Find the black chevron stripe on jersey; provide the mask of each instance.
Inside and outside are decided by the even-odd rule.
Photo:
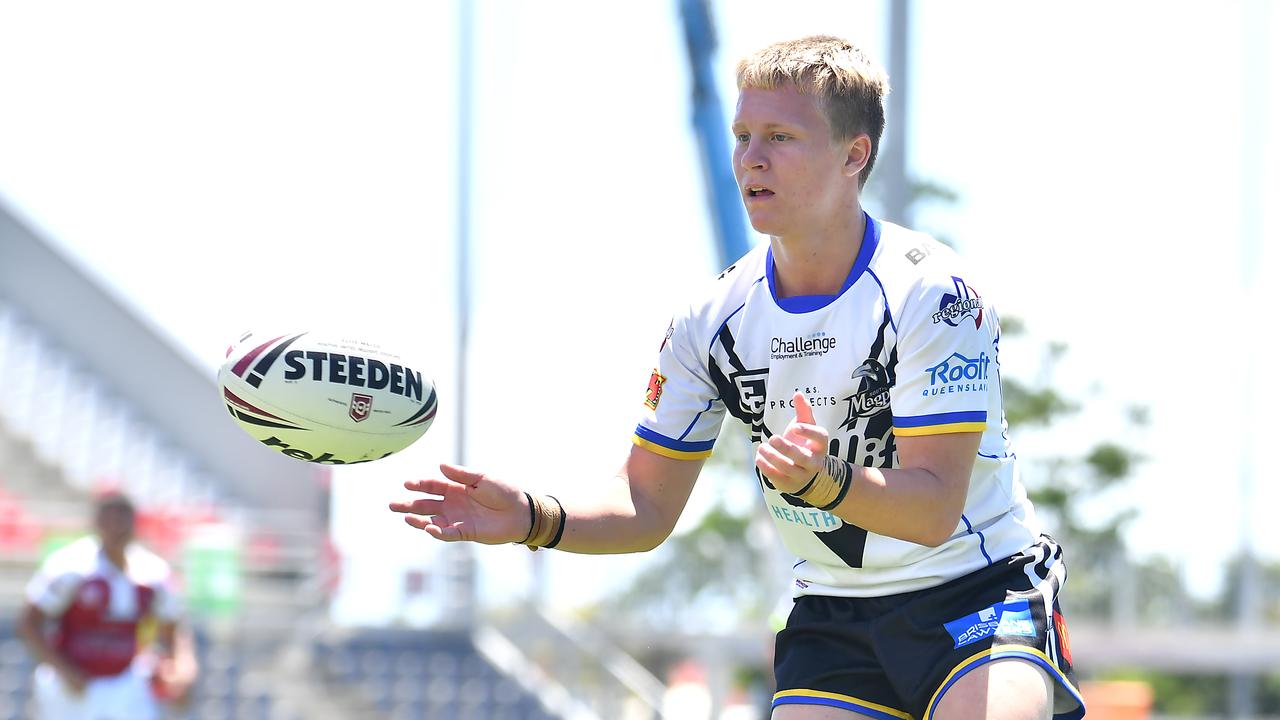
[[[867,438],[885,438],[885,448],[878,454],[882,461],[881,467],[891,465],[896,453],[896,442],[892,431],[893,423],[892,406],[885,411],[869,417],[862,431],[862,437]],[[887,341],[888,332],[892,323],[888,307],[886,309],[870,354],[872,358],[877,358],[881,355]],[[897,355],[896,341],[890,349],[890,356],[884,366],[888,386],[893,387],[896,383]]]
[[[735,341],[726,322],[717,334],[717,338],[724,349],[730,363],[739,371],[745,371],[747,368],[735,351]]]
[[[711,379],[719,395],[721,401],[730,415],[746,425],[750,425],[753,419],[742,406],[736,388],[720,368],[714,356],[709,358],[708,368]]]

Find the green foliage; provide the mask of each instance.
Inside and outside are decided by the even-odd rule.
[[[1028,493],[1046,529],[1064,543],[1071,574],[1070,590],[1065,594],[1063,603],[1075,617],[1105,617],[1112,614],[1115,600],[1114,579],[1131,570],[1123,537],[1124,528],[1136,515],[1135,509],[1122,507],[1102,514],[1094,501],[1102,493],[1121,486],[1143,458],[1128,446],[1107,439],[1098,442],[1080,455],[1022,457],[1025,461],[1023,477]],[[1061,396],[1054,381],[1056,367],[1070,349],[1063,343],[1051,342],[1044,345],[1034,384],[1006,375],[1002,375],[1006,417],[1014,443],[1036,432],[1053,432],[1063,419],[1080,411],[1080,404]],[[1003,334],[1012,337],[1025,332],[1025,326],[1015,317],[1001,317]],[[1131,423],[1140,415],[1130,411],[1126,419]]]
[[[624,591],[605,600],[602,608],[612,620],[639,623],[644,626],[670,629],[673,618],[686,619],[692,627],[723,624],[736,627],[745,622],[764,622],[775,595],[761,580],[767,576],[768,559],[764,548],[751,542],[753,515],[735,514],[717,503],[690,531],[672,537],[657,550],[655,559],[638,574]]]
[[[1085,463],[1090,467],[1100,484],[1106,485],[1111,484],[1128,476],[1131,472],[1135,463],[1139,458],[1133,451],[1111,442],[1103,442],[1092,449],[1084,458]]]
[[[1004,394],[1006,419],[1011,427],[1033,426],[1046,427],[1063,415],[1075,412],[1080,408],[1077,404],[1065,399],[1055,389],[1048,387],[1033,388],[1024,383],[1012,378],[1004,377],[1001,382]]]

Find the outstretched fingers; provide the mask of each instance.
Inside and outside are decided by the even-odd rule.
[[[440,470],[445,477],[462,487],[468,497],[484,507],[494,510],[503,511],[510,510],[517,502],[519,494],[512,486],[485,474],[460,466],[441,463]]]
[[[473,536],[467,523],[463,521],[450,522],[443,516],[422,517],[410,515],[405,517],[405,522],[413,527],[424,531],[436,539],[448,542],[472,540]]]

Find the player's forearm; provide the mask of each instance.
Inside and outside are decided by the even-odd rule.
[[[851,486],[844,500],[830,512],[842,519],[874,533],[929,546],[937,546],[951,537],[960,521],[967,488],[947,483],[928,470],[920,468],[902,469],[883,469],[852,466]]]
[[[70,666],[66,658],[49,644],[45,637],[42,626],[43,621],[41,617],[27,610],[22,616],[17,625],[17,634],[24,643],[34,660],[39,664],[46,664],[61,669]]]
[[[176,678],[180,680],[194,680],[198,672],[198,663],[195,652],[194,643],[190,630],[173,621],[167,621],[160,624],[157,633],[157,643],[161,656],[172,660]]]
[[[674,524],[673,520],[666,518],[660,508],[631,486],[625,478],[615,477],[594,497],[571,498],[561,501],[565,511],[565,528],[556,549],[580,554],[610,554],[644,552],[655,548],[668,537]]]

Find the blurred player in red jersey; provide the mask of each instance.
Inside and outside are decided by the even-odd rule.
[[[172,586],[170,568],[164,560],[133,542],[135,511],[132,501],[120,492],[109,492],[98,497],[94,506],[95,536],[86,537],[50,555],[29,583],[18,632],[37,661],[35,693],[40,720],[154,720],[160,716],[157,694],[184,703],[198,672],[192,637],[179,623],[180,601]],[[140,640],[140,632],[154,624],[154,645],[148,648]]]

